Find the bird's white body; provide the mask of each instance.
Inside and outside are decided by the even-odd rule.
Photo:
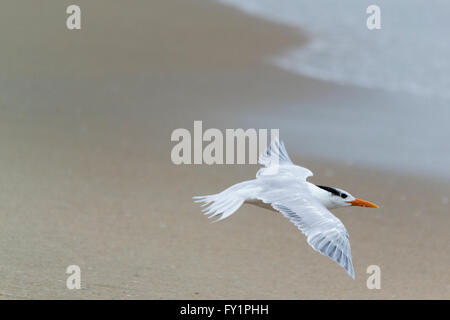
[[[245,203],[256,205],[261,207],[280,212],[299,228],[307,237],[307,241],[314,249],[336,261],[344,268],[350,276],[354,278],[354,273],[348,234],[342,222],[327,209],[349,206],[358,201],[365,204],[356,204],[364,206],[377,206],[356,198],[341,189],[313,185],[305,180],[314,174],[309,170],[293,164],[288,155],[282,142],[275,140],[260,157],[259,163],[265,166],[258,171],[255,179],[238,183],[217,194],[207,196],[193,197],[205,207],[204,212],[212,217],[221,215],[217,221],[225,219],[235,212]]]

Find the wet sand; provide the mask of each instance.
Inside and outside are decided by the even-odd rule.
[[[174,166],[170,160],[170,134],[176,127],[192,130],[193,120],[204,120],[204,127],[235,128],[244,125],[259,128],[267,122],[240,117],[241,112],[270,113],[283,103],[295,101],[307,111],[311,101],[324,97],[338,104],[354,92],[355,88],[339,86],[295,75],[264,63],[264,59],[301,44],[307,37],[289,28],[244,15],[237,11],[211,2],[184,1],[137,1],[132,8],[118,1],[80,1],[83,18],[82,31],[67,31],[64,23],[67,1],[48,1],[33,5],[5,1],[0,28],[4,49],[0,64],[4,72],[0,79],[0,191],[0,216],[2,223],[0,235],[0,297],[6,299],[66,298],[85,299],[345,299],[385,299],[450,298],[448,208],[450,186],[442,182],[363,167],[357,163],[341,164],[302,154],[290,154],[295,161],[316,172],[311,181],[341,188],[380,205],[380,209],[349,208],[334,211],[349,231],[356,277],[354,281],[335,263],[310,249],[300,231],[278,214],[250,206],[241,208],[236,214],[221,223],[211,224],[191,200],[192,195],[215,193],[236,182],[254,177],[258,166],[220,166]],[[79,264],[82,274],[82,290],[66,290],[66,266]],[[366,268],[373,264],[380,265],[382,273],[382,290],[368,290]],[[299,138],[291,131],[284,136],[289,151]]]

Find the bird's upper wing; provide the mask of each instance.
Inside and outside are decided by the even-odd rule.
[[[258,193],[257,198],[265,203],[269,203],[276,210],[280,212],[299,228],[307,237],[308,244],[318,252],[331,258],[344,268],[353,279],[355,277],[352,262],[351,252],[348,234],[342,222],[336,217],[324,206],[312,196],[305,180],[296,178],[295,173],[290,174],[286,167],[280,175],[272,176],[261,176],[257,178],[260,184],[265,186]]]
[[[256,177],[267,175],[279,175],[287,172],[287,173],[291,174],[295,172],[296,176],[300,179],[306,180],[309,177],[314,175],[309,169],[295,165],[294,165],[289,156],[287,152],[283,142],[278,140],[279,139],[274,139],[265,152],[260,155],[258,163],[266,167],[258,170]]]

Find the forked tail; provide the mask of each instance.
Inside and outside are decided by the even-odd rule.
[[[222,216],[214,222],[216,222],[224,219],[228,217],[237,211],[247,199],[248,195],[252,188],[252,181],[245,181],[240,183],[236,184],[221,192],[217,194],[202,196],[197,196],[193,197],[197,203],[201,203],[204,208],[202,211],[205,215],[209,215],[209,219],[220,215]]]
[[[210,215],[209,218],[215,217],[221,215],[216,221],[222,220],[228,217],[238,210],[245,201],[254,199],[260,188],[255,180],[251,180],[236,184],[217,194],[211,195],[193,197],[197,203],[201,203],[204,208],[203,211],[205,215]],[[262,155],[259,157],[259,163],[265,166],[258,171],[257,176],[268,175],[274,174],[278,169],[278,165],[292,164],[283,143],[276,138]]]

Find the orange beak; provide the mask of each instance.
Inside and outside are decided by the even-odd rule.
[[[361,199],[356,198],[354,201],[350,201],[349,203],[353,206],[357,206],[373,208],[378,208],[380,207],[375,204]]]

